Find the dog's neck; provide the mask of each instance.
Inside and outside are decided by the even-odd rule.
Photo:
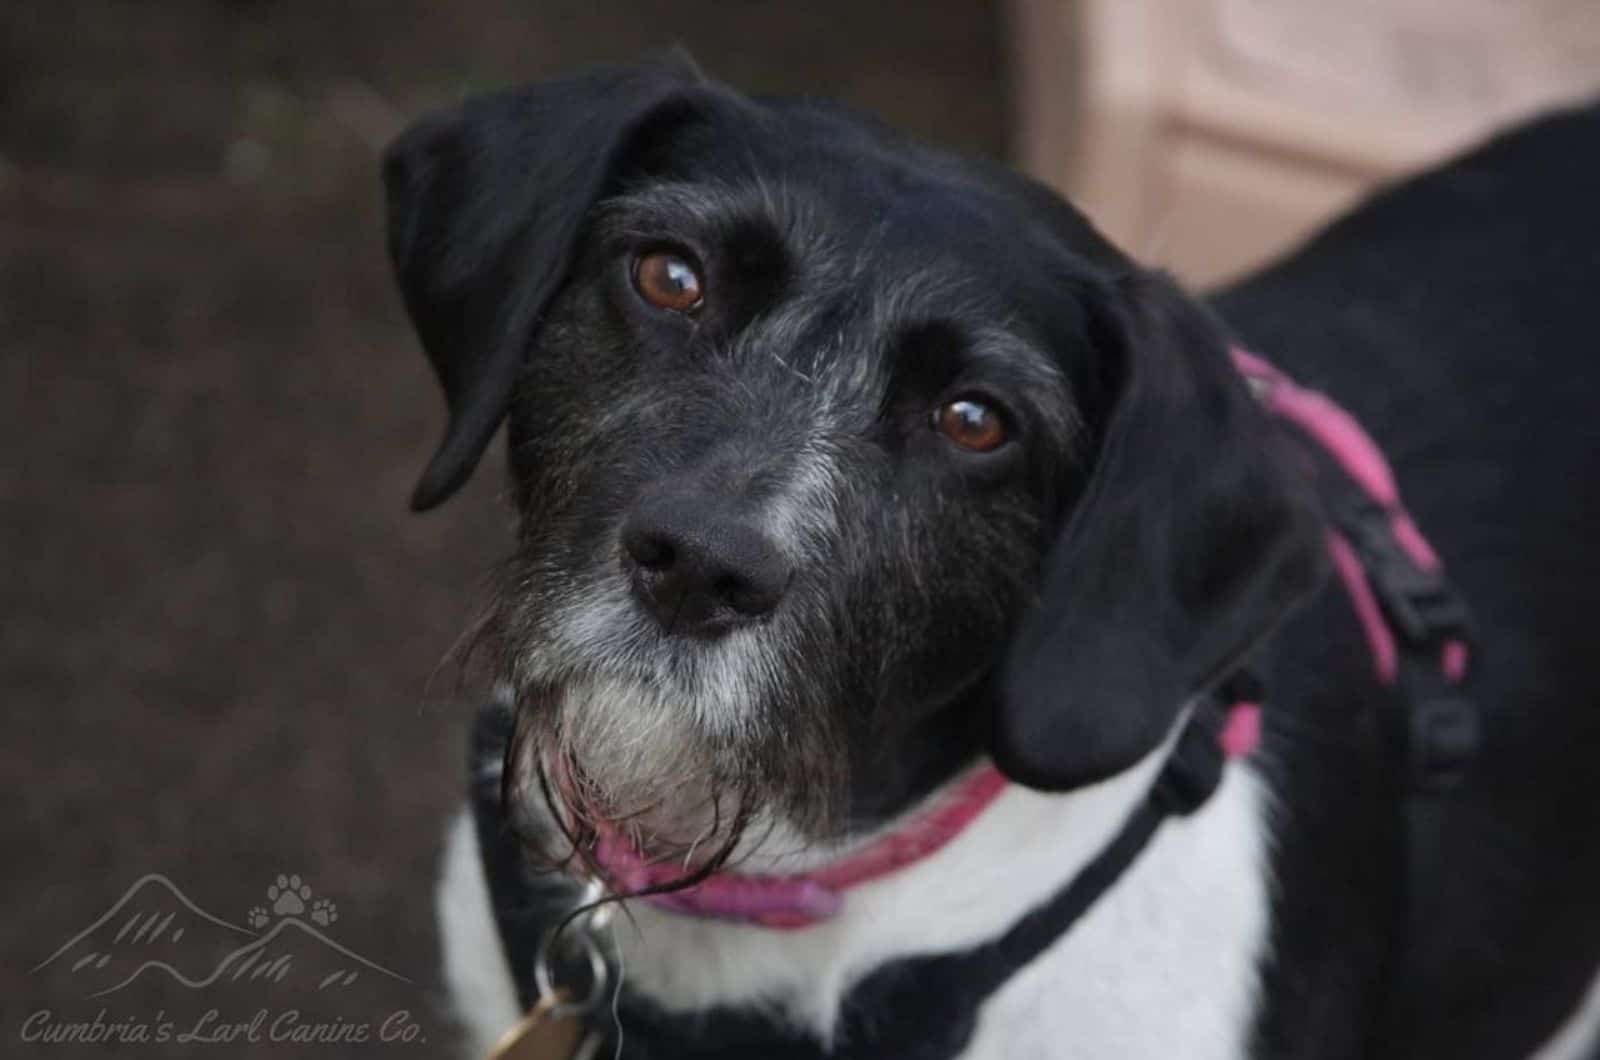
[[[1170,750],[1165,744],[1136,767],[1105,782],[1064,795],[1043,795],[1018,787],[1007,788],[977,822],[943,848],[898,872],[852,890],[834,919],[794,933],[693,918],[635,905],[633,927],[622,921],[616,937],[629,989],[673,1013],[752,1005],[777,1012],[825,1041],[835,1030],[841,1004],[861,977],[896,959],[963,950],[1001,933],[1023,914],[1055,893],[1103,848],[1143,797]],[[1130,954],[1160,955],[1161,967],[1142,971],[1145,980],[1168,984],[1173,1006],[1222,1004],[1227,1012],[1247,1009],[1266,919],[1255,779],[1235,765],[1215,800],[1192,818],[1173,822],[1156,839],[1128,875],[1069,935],[992,999],[991,1011],[1045,976],[1060,1011],[1069,994],[1086,991],[1081,1017],[1094,1023],[1096,984]]]

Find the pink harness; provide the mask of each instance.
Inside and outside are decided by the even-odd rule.
[[[1442,572],[1440,560],[1404,508],[1391,470],[1377,446],[1352,416],[1321,393],[1300,387],[1268,362],[1246,351],[1234,349],[1233,360],[1268,412],[1295,424],[1333,458],[1387,518],[1389,534],[1414,564],[1431,575]],[[1378,679],[1386,686],[1396,683],[1399,656],[1395,640],[1358,555],[1346,536],[1337,530],[1329,530],[1328,550],[1366,636]],[[1465,641],[1451,638],[1444,643],[1439,665],[1450,683],[1463,681],[1469,663]]]
[[[722,872],[688,888],[643,896],[645,901],[686,915],[735,921],[786,930],[808,927],[830,918],[842,908],[846,891],[906,868],[950,844],[1010,786],[995,766],[984,761],[930,800],[929,804],[859,850],[814,871],[792,875],[746,875]],[[1332,459],[1375,509],[1381,528],[1420,572],[1436,577],[1442,569],[1438,558],[1402,505],[1393,475],[1377,446],[1349,414],[1320,393],[1302,388],[1264,360],[1237,348],[1232,359],[1266,410],[1296,427]],[[1395,633],[1386,620],[1384,604],[1373,585],[1356,544],[1340,529],[1329,529],[1327,545],[1332,561],[1365,635],[1378,680],[1386,686],[1396,683],[1400,665]],[[603,831],[594,851],[616,891],[636,893],[667,884],[683,875],[682,866],[647,862],[619,833]],[[1217,741],[1226,757],[1250,755],[1260,740],[1260,704],[1238,700],[1230,705]],[[1448,684],[1459,684],[1468,669],[1468,652],[1464,639],[1443,640],[1438,665]]]

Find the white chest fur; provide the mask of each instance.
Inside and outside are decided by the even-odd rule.
[[[1250,771],[1234,766],[1214,798],[1193,818],[1170,821],[1125,875],[1068,934],[987,1002],[967,1057],[1221,1058],[1243,1056],[1254,1006],[1257,966],[1269,928],[1262,788]],[[1054,892],[1106,843],[1151,781],[1159,754],[1144,764],[1101,785],[1064,796],[1046,796],[1018,788],[1008,791],[953,843],[909,869],[850,893],[844,913],[824,925],[794,933],[687,919],[648,908],[636,909],[636,927],[619,920],[618,935],[629,984],[674,1011],[744,1002],[774,1007],[826,1039],[834,1024],[840,1000],[855,980],[893,957],[957,950],[1000,933],[1022,913]]]
[[[1070,932],[986,1002],[965,1060],[1020,1057],[1229,1058],[1244,1055],[1255,1005],[1257,970],[1268,932],[1267,808],[1261,783],[1249,769],[1233,765],[1215,796],[1194,817],[1169,821],[1129,870]],[[1047,898],[1102,848],[1150,783],[1164,748],[1140,766],[1103,784],[1060,797],[1009,789],[968,830],[941,851],[906,870],[852,892],[841,915],[824,925],[792,933],[680,917],[637,904],[615,929],[629,986],[680,1012],[741,1002],[773,1008],[826,1039],[834,1024],[841,999],[856,979],[891,958],[959,949],[999,934],[1024,911]],[[463,817],[452,830],[439,898],[448,979],[456,1010],[480,1050],[518,1017],[515,996],[494,932],[470,820]]]
[[[967,1060],[1020,1057],[1149,1058],[1182,1056],[1189,1060],[1245,1057],[1256,1004],[1258,967],[1264,952],[1270,923],[1264,794],[1255,774],[1235,767],[1213,801],[1194,819],[1172,821],[1122,879],[1068,935],[988,1002]]]

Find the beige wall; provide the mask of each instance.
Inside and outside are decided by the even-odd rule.
[[[1286,247],[1376,183],[1439,159],[1497,126],[1552,104],[1600,92],[1600,3],[1595,0],[1011,0],[1011,26],[1017,65],[1022,161],[1031,171],[1067,191],[1112,237],[1146,261],[1167,266],[1192,283],[1205,284],[1236,275]]]

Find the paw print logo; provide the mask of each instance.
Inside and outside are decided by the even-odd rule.
[[[304,883],[299,875],[289,875],[279,874],[273,884],[268,887],[267,896],[273,914],[277,916],[297,916],[306,912],[306,904],[312,895],[312,889]]]
[[[270,921],[270,917],[266,909],[260,906],[255,906],[250,909],[247,917],[247,921],[251,927],[258,930],[264,928]]]
[[[311,912],[311,919],[318,924],[325,927],[334,923],[338,918],[336,905],[332,900],[325,898],[319,898],[313,904]]]

